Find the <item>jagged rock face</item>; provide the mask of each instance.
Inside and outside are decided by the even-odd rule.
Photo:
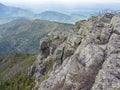
[[[93,86],[92,90],[120,90],[120,56],[119,58],[120,54],[120,35],[119,30],[120,32],[120,25],[119,27],[120,21],[120,15],[115,15],[111,21],[111,23],[113,26],[113,32],[111,36],[107,45],[107,54],[106,59],[103,65],[101,70],[99,72],[96,78],[95,83]]]
[[[36,81],[39,88],[36,89],[41,90],[120,90],[120,38],[120,14],[112,15],[114,14],[107,13],[102,16],[100,16],[92,17],[87,20],[83,20],[76,23],[75,28],[67,31],[62,31],[53,32],[49,33],[47,37],[43,39],[40,43],[41,52],[36,63],[35,68],[36,66],[34,74],[36,77]],[[43,81],[42,82],[42,78],[46,75],[49,76]],[[50,61],[54,62],[51,65]],[[48,64],[45,64],[47,60]],[[52,57],[52,59],[49,58]]]

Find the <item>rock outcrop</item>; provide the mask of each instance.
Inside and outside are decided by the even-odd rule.
[[[36,77],[36,84],[35,89],[40,90],[120,90],[120,14],[113,14],[107,13],[101,16],[94,16],[92,17],[87,20],[83,20],[76,23],[74,27],[69,30],[52,32],[50,33],[44,38],[40,42],[40,53],[38,57],[38,61],[32,66],[30,71],[30,75],[35,75]]]

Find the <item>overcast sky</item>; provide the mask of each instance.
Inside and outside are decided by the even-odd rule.
[[[40,4],[51,3],[55,3],[68,4],[73,4],[84,3],[88,2],[86,3],[113,3],[120,2],[120,0],[0,0],[1,3],[12,3],[10,4],[14,3],[18,3],[31,4]]]
[[[47,10],[51,8],[60,9],[62,7],[66,7],[72,9],[70,8],[79,7],[89,7],[91,6],[89,5],[94,6],[90,4],[92,4],[97,5],[94,7],[98,7],[100,6],[96,4],[106,4],[104,5],[108,8],[111,8],[111,6],[108,6],[108,2],[110,4],[114,4],[113,8],[114,6],[116,9],[116,7],[120,8],[120,7],[118,7],[120,3],[120,0],[0,0],[0,3],[2,3],[9,6],[13,6],[22,8],[31,9],[35,11],[41,10],[45,10],[43,9]]]

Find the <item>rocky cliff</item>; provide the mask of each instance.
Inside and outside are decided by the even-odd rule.
[[[39,54],[37,62],[33,64],[29,70],[29,75],[32,76],[36,76],[36,85],[34,89],[41,90],[120,90],[120,14],[113,14],[107,13],[101,16],[94,16],[88,19],[89,20],[84,20],[76,22],[75,26],[68,31],[68,30],[52,32],[50,33],[44,38],[40,41],[40,54]]]

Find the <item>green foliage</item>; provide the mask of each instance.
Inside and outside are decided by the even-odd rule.
[[[101,33],[100,38],[101,42],[103,43],[106,37],[107,36],[103,33]]]
[[[5,57],[0,57],[1,61],[0,59],[0,90],[30,90],[30,88],[31,88],[35,85],[34,78],[35,77],[28,77],[27,72],[28,74],[28,68],[32,65],[35,60],[36,60],[37,56],[36,54],[11,54],[13,55],[3,56]]]
[[[41,80],[41,82],[42,82],[48,79],[50,77],[48,75],[44,75]]]
[[[33,20],[29,21],[31,20],[21,19],[17,19],[19,20],[15,20],[6,24],[0,26],[0,32],[1,30],[0,34],[1,32],[0,41],[0,55],[5,55],[18,52],[19,53],[37,53],[38,51],[39,43],[40,39],[44,37],[44,36],[48,34],[48,32],[58,30],[65,30],[63,29],[68,30],[64,27],[71,26],[71,25],[66,24],[62,24],[55,22],[46,21],[42,20]],[[57,28],[59,29],[56,29]]]
[[[28,77],[28,75],[24,73],[15,73],[17,74],[13,75],[11,79],[6,81],[1,81],[0,84],[0,90],[31,90],[31,88],[33,88],[35,84],[34,79],[34,77]]]
[[[48,70],[48,71],[53,69],[54,59],[52,55],[50,55],[43,64],[44,64],[44,65]]]
[[[18,72],[27,72],[28,67],[30,67],[37,58],[37,55],[35,54],[11,54],[13,55],[9,55],[4,57],[3,58],[0,63],[0,79],[2,79],[6,80],[12,76],[14,74]]]

